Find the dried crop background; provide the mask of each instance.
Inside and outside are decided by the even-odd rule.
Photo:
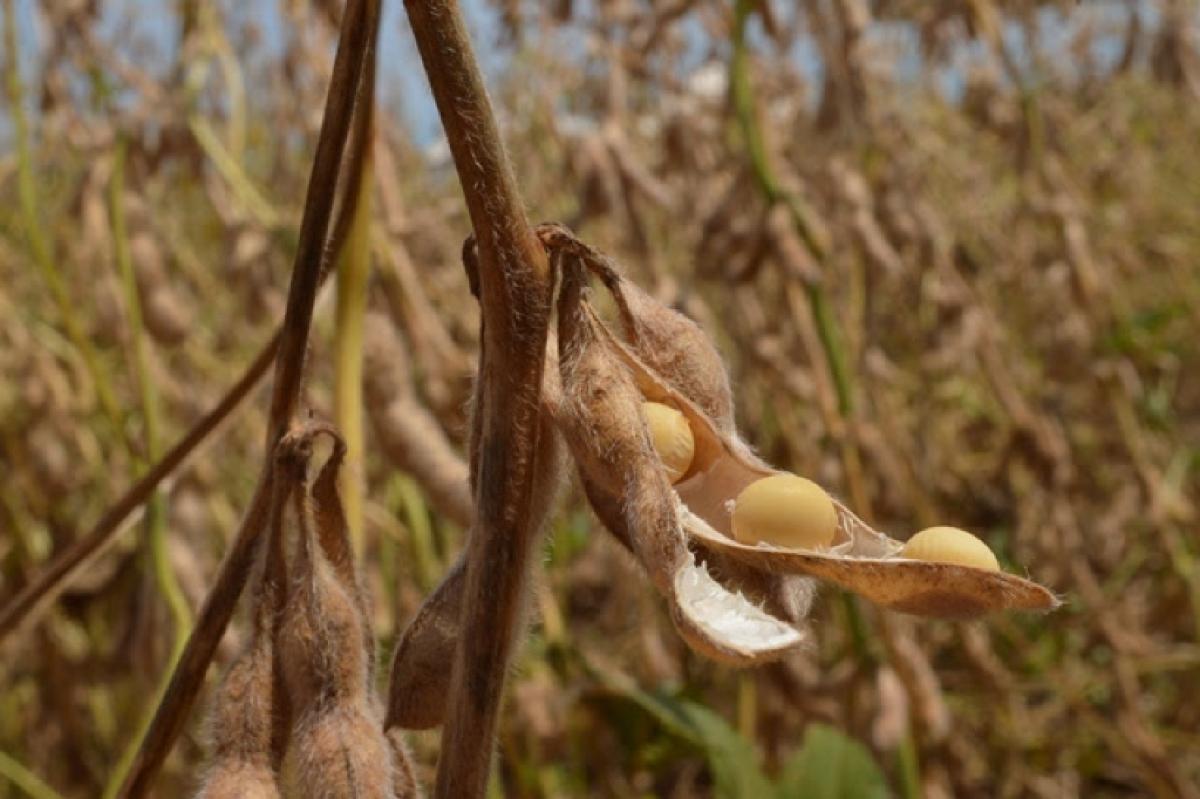
[[[530,215],[564,222],[619,260],[633,280],[702,323],[726,355],[744,437],[775,465],[813,478],[897,538],[940,522],[983,536],[1007,568],[1058,590],[1067,605],[1047,617],[1003,613],[971,624],[909,620],[826,589],[817,607],[813,650],[748,672],[713,665],[688,651],[632,560],[600,529],[575,486],[553,522],[530,631],[510,686],[497,757],[497,791],[509,796],[731,796],[729,774],[760,767],[774,777],[800,748],[808,725],[825,722],[866,746],[896,794],[908,796],[1200,796],[1200,539],[1196,538],[1200,441],[1200,17],[1187,0],[1015,4],[841,0],[757,3],[741,48],[732,1],[565,0],[467,4]],[[340,10],[338,2],[168,3],[5,2],[0,168],[0,600],[7,599],[94,522],[133,479],[226,392],[278,326]],[[469,225],[398,3],[389,3],[381,36],[362,436],[347,502],[374,605],[381,658],[460,548],[466,491],[461,455],[479,321],[459,257]],[[167,485],[161,497],[0,655],[0,796],[99,796],[139,726],[252,492],[266,415],[261,389]],[[353,427],[355,410],[333,407],[339,362],[333,296],[318,308],[306,401],[317,415]],[[204,752],[200,711],[158,780],[161,797],[194,790]],[[437,732],[411,736],[421,779],[431,786]],[[249,630],[239,615],[209,675],[209,692]],[[814,317],[807,293],[819,283],[827,302]]]

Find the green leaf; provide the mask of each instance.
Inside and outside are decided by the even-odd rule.
[[[704,753],[714,780],[714,795],[723,799],[751,799],[771,796],[771,786],[761,770],[755,745],[743,736],[719,715],[698,703],[684,700],[677,703],[679,710],[699,736],[701,749]]]
[[[889,794],[885,779],[866,748],[828,725],[810,724],[807,729],[801,750],[791,757],[784,767],[776,795],[783,799],[885,799]]]
[[[756,747],[718,714],[697,702],[642,690],[627,676],[588,664],[589,671],[609,690],[632,702],[656,721],[669,734],[697,749],[704,755],[714,781],[714,796],[720,799],[754,799],[773,796],[774,789],[760,768]]]

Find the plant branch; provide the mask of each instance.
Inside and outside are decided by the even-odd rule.
[[[41,610],[47,608],[70,583],[72,577],[102,552],[124,530],[131,517],[151,496],[157,487],[188,460],[203,443],[207,441],[258,384],[276,358],[282,334],[282,326],[263,347],[238,380],[208,413],[199,419],[185,435],[140,478],[119,497],[85,535],[60,554],[0,609],[0,645],[12,632],[37,620]],[[320,286],[327,280],[333,255],[340,251],[351,224],[361,174],[350,174],[339,189],[334,223],[325,248],[321,267]],[[355,164],[362,158],[370,114],[355,114],[355,127],[344,158],[344,163]]]
[[[552,284],[548,259],[528,223],[458,5],[454,0],[406,0],[407,12],[457,168],[479,250],[479,283],[483,334],[475,413],[478,442],[471,442],[477,519],[467,545],[468,562],[463,617],[451,684],[450,704],[443,736],[436,791],[438,797],[482,797],[485,793],[504,679],[518,630],[536,532],[531,518],[539,424],[539,406]]]
[[[185,462],[240,404],[267,371],[277,352],[280,334],[276,332],[248,367],[241,377],[211,410],[195,423],[190,430],[113,504],[85,535],[60,554],[0,609],[0,644],[15,630],[37,619],[37,611],[50,605],[80,569],[103,551],[125,527],[132,514],[150,498],[161,483]]]
[[[79,321],[68,286],[54,256],[53,245],[41,225],[39,204],[25,109],[25,100],[19,72],[20,62],[14,10],[11,0],[4,0],[4,48],[7,54],[4,70],[7,74],[6,92],[15,131],[15,141],[18,163],[18,191],[22,221],[34,261],[50,291],[68,338],[82,358],[89,376],[94,383],[101,408],[118,439],[127,447],[129,443],[124,431],[124,418],[105,369],[91,339],[86,335]]]
[[[362,480],[364,449],[363,396],[363,344],[368,285],[370,273],[370,200],[373,183],[369,178],[373,161],[368,150],[360,165],[366,175],[361,179],[355,214],[344,247],[339,255],[337,283],[337,298],[334,347],[335,359],[334,412],[338,428],[347,446],[346,460],[338,476],[349,535],[355,551],[362,551],[364,503]]]
[[[829,245],[823,230],[813,222],[812,213],[800,196],[786,190],[773,169],[759,119],[749,71],[746,31],[749,18],[758,4],[755,0],[737,0],[735,11],[733,51],[730,69],[730,84],[735,112],[748,154],[752,173],[761,193],[769,204],[783,203],[798,234],[817,263],[824,267],[828,259]],[[845,418],[853,409],[852,381],[841,344],[842,338],[821,282],[813,281],[805,288],[833,379],[840,412]]]
[[[368,113],[365,103],[369,104],[374,91],[372,62],[375,54],[375,32],[378,22],[378,0],[361,0],[347,6],[311,174],[309,179],[292,280],[289,291],[269,413],[267,451],[271,453],[293,417],[298,401],[314,305],[335,197],[332,187],[337,184],[353,112]],[[371,78],[370,85],[364,86],[363,77]],[[351,195],[344,202],[354,203]]]
[[[284,321],[278,348],[263,467],[253,499],[202,608],[196,624],[120,795],[127,797],[144,796],[185,723],[216,648],[228,624],[248,576],[267,513],[271,489],[274,446],[290,425],[298,404],[314,304],[327,254],[330,224],[353,116],[366,113],[373,99],[375,42],[379,18],[379,0],[361,0],[347,5],[306,199]],[[345,204],[353,206],[355,194],[343,195]],[[356,135],[365,126],[355,126]]]

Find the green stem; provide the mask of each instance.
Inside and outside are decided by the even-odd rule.
[[[61,795],[18,761],[0,750],[0,776],[34,799],[62,799]]]
[[[852,382],[844,351],[841,345],[841,334],[826,294],[819,285],[814,284],[807,288],[808,297],[813,313],[819,337],[826,355],[837,395],[839,412],[845,419],[853,410]]]
[[[37,563],[46,557],[50,549],[50,544],[45,535],[36,528],[15,487],[7,481],[0,489],[0,518],[9,530],[13,531],[13,537],[24,561],[28,563]],[[5,447],[0,444],[0,453],[4,452]]]
[[[222,144],[219,138],[207,120],[197,114],[193,114],[188,119],[189,129],[200,146],[229,185],[240,202],[251,214],[257,222],[267,228],[274,229],[280,226],[280,215],[272,205],[255,186],[243,168]]]
[[[757,738],[757,708],[758,700],[755,673],[751,671],[739,672],[737,686],[737,728],[739,733],[748,740],[752,741]]]
[[[749,17],[755,5],[754,0],[738,0],[735,9],[735,22],[730,82],[734,108],[755,179],[764,195],[772,202],[782,200],[784,193],[771,170],[764,139],[758,124],[756,104],[750,79],[745,35]]]
[[[405,519],[412,538],[411,543],[413,560],[418,584],[426,591],[433,587],[439,570],[439,565],[429,513],[420,488],[414,479],[406,474],[397,474],[394,484],[405,513]]]
[[[363,367],[363,335],[370,267],[370,199],[373,183],[370,179],[373,161],[369,147],[363,158],[359,192],[352,221],[338,261],[335,337],[335,371],[334,400],[336,424],[347,445],[347,460],[339,481],[349,534],[355,551],[362,552],[364,503],[362,481],[364,438],[362,373]]]
[[[246,91],[241,68],[233,48],[213,7],[207,5],[203,10],[207,44],[216,60],[221,71],[226,91],[226,97],[229,108],[227,130],[230,153],[235,162],[240,162],[246,148]]]
[[[870,641],[870,636],[855,594],[842,590],[839,594],[846,616],[846,623],[850,636],[851,644],[857,660],[861,663],[873,665],[878,661]]]
[[[828,266],[829,246],[821,230],[812,222],[813,216],[802,198],[786,190],[776,175],[761,127],[750,74],[746,33],[749,18],[757,6],[756,0],[736,0],[732,59],[730,67],[730,85],[734,109],[756,184],[768,203],[785,205],[794,228],[823,274]],[[842,342],[843,338],[834,310],[821,282],[813,281],[806,286],[806,296],[835,390],[839,415],[843,421],[851,417],[854,410],[853,378]],[[878,661],[871,644],[869,632],[856,598],[843,591],[841,597],[852,647],[859,662],[870,667]],[[851,493],[856,503],[865,503],[866,499],[859,476],[858,455],[853,441],[844,439],[843,454]],[[907,764],[915,775],[918,766],[916,751],[909,736]]]
[[[922,799],[923,795],[921,784],[919,756],[916,748],[915,739],[910,727],[901,740],[897,753],[897,761],[901,778],[902,796],[906,799]]]
[[[760,123],[749,69],[746,30],[749,18],[757,5],[755,0],[736,0],[733,49],[730,71],[730,82],[733,105],[754,178],[765,199],[771,204],[784,203],[794,227],[816,262],[823,268],[828,260],[828,245],[819,229],[812,221],[812,214],[801,197],[785,190],[775,174]],[[807,288],[808,298],[833,379],[840,411],[845,418],[853,409],[852,379],[841,342],[842,336],[821,283],[812,283]]]
[[[766,199],[771,203],[785,203],[796,229],[818,262],[823,262],[826,258],[828,247],[820,231],[811,221],[811,213],[803,199],[787,191],[775,175],[758,116],[757,107],[749,72],[748,51],[746,40],[746,30],[749,18],[757,4],[754,0],[736,0],[735,21],[730,83],[734,108],[755,179]]]
[[[116,261],[121,275],[134,352],[134,363],[143,417],[147,459],[153,463],[161,457],[159,398],[150,371],[150,355],[140,305],[138,290],[130,253],[123,206],[125,145],[119,140],[115,157],[110,199]],[[191,613],[170,564],[166,540],[166,499],[161,490],[156,490],[148,500],[144,522],[149,542],[149,552],[156,585],[168,606],[173,620],[174,635],[171,653],[154,700],[147,705],[136,736],[131,739],[110,776],[104,792],[106,798],[115,796],[126,776],[168,682],[191,629]]]

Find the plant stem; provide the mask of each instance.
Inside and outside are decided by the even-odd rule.
[[[758,711],[757,713],[758,696],[755,672],[747,670],[739,673],[737,679],[737,730],[747,740],[752,741],[757,738]]]
[[[370,179],[373,161],[368,151],[364,156],[356,208],[338,263],[336,320],[335,325],[335,370],[334,403],[336,424],[347,446],[346,460],[339,474],[340,492],[352,547],[357,553],[362,551],[364,497],[362,488],[364,440],[362,372],[363,368],[363,337],[371,254],[370,241],[370,198],[374,182]]]
[[[144,797],[186,721],[205,674],[247,580],[267,514],[272,482],[275,445],[290,426],[298,404],[316,294],[322,278],[331,231],[336,239],[340,220],[330,225],[339,184],[344,186],[343,157],[346,153],[361,155],[361,142],[347,144],[355,116],[365,114],[373,99],[375,46],[379,17],[379,0],[360,0],[350,3],[345,12],[326,105],[309,182],[277,357],[262,470],[252,501],[221,566],[120,795],[124,797]],[[342,211],[352,215],[356,190],[342,204]],[[363,125],[354,126],[355,137],[366,133]],[[351,176],[356,173],[360,165],[357,161],[349,166]]]
[[[757,6],[756,0],[736,0],[730,82],[733,104],[754,177],[761,193],[769,204],[784,203],[794,227],[823,274],[828,266],[829,245],[821,228],[812,222],[812,213],[800,197],[786,190],[775,174],[760,124],[749,72],[746,32],[749,18]],[[844,339],[832,306],[821,282],[813,281],[806,285],[806,296],[836,396],[839,421],[844,425],[854,414],[853,380],[842,343]],[[873,664],[876,659],[871,646],[869,632],[856,598],[843,591],[841,596],[851,641],[857,659],[863,664]],[[858,449],[853,439],[844,434],[840,443],[841,455],[852,500],[862,513],[869,514],[869,500],[864,486]],[[915,749],[911,754],[915,764]]]
[[[405,519],[410,537],[411,554],[416,580],[422,591],[426,592],[436,585],[440,565],[434,543],[434,536],[428,509],[419,485],[409,474],[397,473],[392,484],[399,496],[400,504],[404,511]]]
[[[921,799],[923,792],[921,784],[919,755],[917,750],[915,736],[910,722],[909,728],[902,738],[897,753],[897,761],[900,773],[902,788],[902,796],[906,799]]]
[[[737,0],[735,10],[733,52],[730,70],[732,99],[754,177],[764,198],[771,204],[784,203],[795,228],[811,254],[820,266],[824,267],[828,258],[828,244],[822,231],[812,221],[812,214],[800,197],[785,190],[775,175],[759,121],[749,72],[746,30],[749,18],[757,4],[754,0]],[[833,380],[842,417],[848,416],[853,408],[852,382],[841,343],[842,337],[821,283],[813,283],[807,286],[808,299]]]
[[[33,799],[62,799],[61,795],[18,761],[0,750],[0,775],[13,785]]]
[[[90,338],[83,331],[67,286],[55,260],[51,244],[42,228],[25,111],[23,91],[19,70],[19,54],[15,18],[12,0],[4,0],[5,19],[4,32],[4,49],[8,55],[5,70],[7,74],[6,91],[14,126],[18,161],[18,190],[22,220],[35,263],[50,290],[68,337],[83,359],[96,391],[103,412],[122,443],[127,443],[124,432],[123,418],[113,390]]]
[[[801,198],[786,191],[775,176],[759,122],[749,71],[745,35],[749,17],[757,5],[756,0],[736,0],[733,49],[731,67],[731,90],[735,113],[742,131],[753,174],[762,192],[770,203],[784,202],[800,235],[818,262],[824,262],[829,248],[823,234],[811,221],[811,213]]]
[[[125,223],[124,202],[125,143],[118,141],[110,194],[111,214],[116,260],[121,276],[134,351],[134,363],[143,414],[146,455],[153,462],[161,457],[159,399],[150,371],[150,356]],[[151,567],[158,588],[169,609],[173,622],[173,642],[161,683],[138,728],[111,774],[104,793],[104,798],[115,796],[149,727],[159,698],[165,693],[171,673],[187,641],[191,625],[191,612],[170,564],[166,542],[166,496],[159,488],[148,499],[144,524],[149,542]]]
[[[479,437],[472,449],[477,519],[466,546],[468,560],[463,617],[456,655],[435,796],[469,799],[485,795],[506,670],[514,649],[536,538],[531,516],[539,419],[539,405],[552,290],[548,260],[527,221],[458,4],[452,0],[406,0],[406,8],[457,169],[479,250],[479,277],[483,335],[479,377]]]
[[[120,142],[112,182],[112,220],[117,262],[121,271],[135,352],[135,367],[145,424],[145,445],[148,458],[155,462],[162,457],[161,428],[158,392],[151,373],[151,360],[129,248],[123,203],[124,165],[124,143]],[[177,646],[184,639],[191,622],[191,614],[181,589],[170,567],[166,550],[164,493],[159,489],[151,499],[148,513],[151,549],[156,579],[176,625]]]
[[[188,117],[188,127],[196,141],[231,188],[238,200],[250,213],[258,223],[273,230],[280,226],[280,215],[271,203],[255,186],[238,161],[223,145],[208,121],[198,114],[193,114]]]

